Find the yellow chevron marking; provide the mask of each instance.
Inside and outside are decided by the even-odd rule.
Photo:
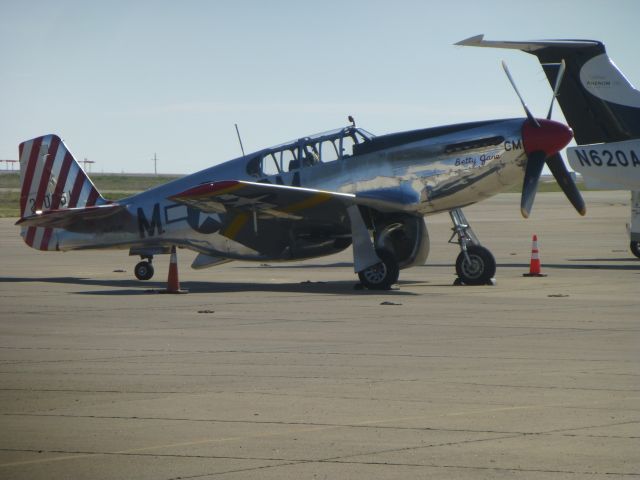
[[[247,221],[250,216],[246,213],[238,213],[235,217],[231,222],[227,228],[222,232],[223,235],[230,239],[234,240],[238,233],[243,228]]]
[[[302,210],[314,207],[322,203],[329,201],[333,197],[327,193],[322,192],[314,195],[306,199],[283,208],[281,210],[285,212],[291,213]]]

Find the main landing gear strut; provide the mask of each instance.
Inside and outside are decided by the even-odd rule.
[[[381,262],[373,265],[359,272],[358,276],[362,285],[371,290],[389,290],[393,284],[397,283],[399,278],[399,266],[393,255],[389,250],[383,249],[377,249],[376,253]]]
[[[368,289],[375,290],[389,290],[393,284],[397,283],[399,276],[399,265],[392,252],[380,245],[378,248],[372,243],[368,229],[363,219],[358,206],[352,205],[347,208],[351,224],[354,261],[354,271],[357,273],[362,285]]]
[[[456,285],[494,285],[494,277],[496,270],[496,262],[491,252],[486,248],[481,246],[477,237],[471,228],[460,207],[449,211],[453,224],[453,233],[448,243],[456,243],[460,246],[461,251],[456,260],[456,272],[458,276],[455,282]],[[457,236],[457,241],[452,240]]]

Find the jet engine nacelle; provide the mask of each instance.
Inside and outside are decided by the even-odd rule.
[[[375,243],[376,249],[384,249],[392,252],[397,262],[400,269],[406,268],[418,265],[423,265],[428,257],[430,244],[426,223],[423,217],[408,215],[386,217],[380,222],[376,222],[376,228]]]

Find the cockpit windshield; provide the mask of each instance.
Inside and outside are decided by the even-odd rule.
[[[251,176],[260,177],[273,175],[319,164],[343,159],[353,155],[353,146],[368,142],[375,136],[363,129],[352,126],[321,133],[306,137],[260,151],[247,163],[247,171]]]

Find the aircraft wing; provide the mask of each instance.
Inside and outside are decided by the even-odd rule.
[[[325,212],[338,208],[342,209],[347,205],[355,203],[355,195],[351,194],[279,185],[241,181],[222,181],[200,185],[170,197],[171,200],[193,207],[205,212],[212,212],[221,213],[233,210],[238,211],[255,212],[263,216],[293,220],[300,220],[311,215],[315,208],[321,206]]]
[[[67,228],[78,222],[89,221],[98,221],[105,220],[125,210],[125,206],[118,204],[103,205],[79,208],[74,208],[50,210],[43,211],[27,217],[22,218],[16,222],[16,225],[23,227]]]
[[[232,180],[203,184],[170,197],[171,200],[194,207],[204,212],[223,213],[232,210],[241,210],[258,213],[262,215],[293,220],[299,220],[313,215],[313,210],[320,205],[325,213],[353,205],[369,206],[384,211],[410,211],[412,206],[418,204],[419,199],[408,193],[406,188],[385,189],[362,192],[354,194],[297,187],[265,183]]]

